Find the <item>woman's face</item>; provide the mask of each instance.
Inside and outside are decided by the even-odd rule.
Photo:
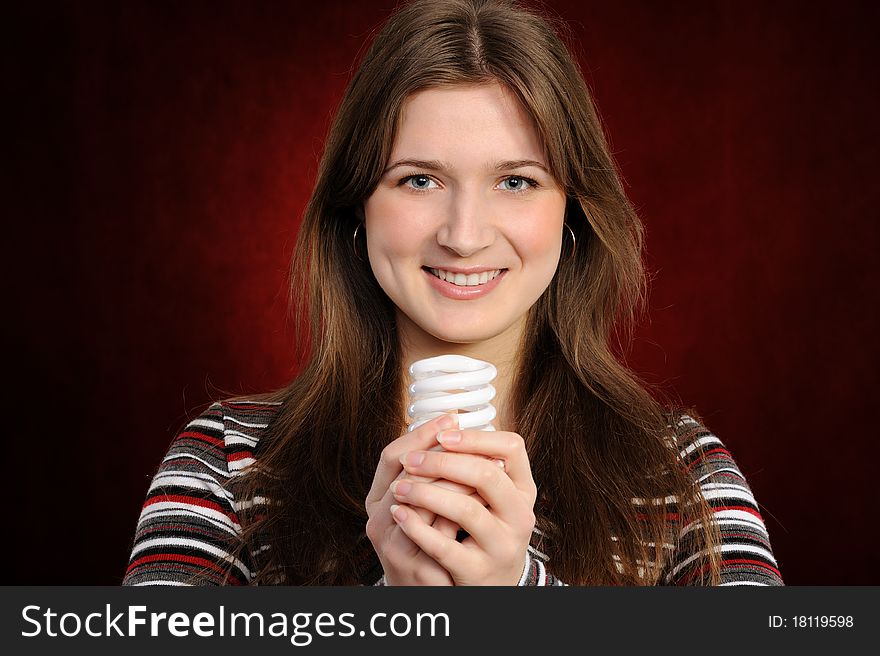
[[[500,84],[443,86],[419,91],[405,100],[391,156],[378,186],[363,206],[370,266],[378,282],[397,307],[400,321],[445,342],[471,343],[490,339],[521,326],[526,313],[548,286],[559,262],[566,197],[550,173],[541,142],[530,118],[514,95]]]

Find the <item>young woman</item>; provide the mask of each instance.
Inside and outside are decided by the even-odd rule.
[[[641,223],[626,198],[583,77],[548,19],[507,0],[417,0],[400,8],[379,32],[348,88],[328,138],[291,264],[291,294],[305,366],[286,388],[264,395],[215,403],[177,435],[153,482],[139,522],[125,584],[375,584],[400,585],[723,584],[778,585],[782,583],[756,502],[730,454],[693,412],[672,408],[616,360],[609,342],[629,333],[645,295]],[[446,415],[406,432],[408,364],[439,354],[463,354],[497,366],[495,432],[456,429],[455,417]]]

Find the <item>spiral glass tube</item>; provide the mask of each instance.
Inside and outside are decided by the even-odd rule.
[[[497,375],[496,367],[487,362],[465,356],[448,354],[416,361],[408,369],[414,382],[409,386],[411,402],[407,410],[412,422],[409,427],[410,431],[440,415],[457,411],[459,427],[490,431],[496,430],[491,423],[496,415],[496,409],[490,402],[497,392],[491,382]]]

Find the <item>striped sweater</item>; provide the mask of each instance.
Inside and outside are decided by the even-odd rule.
[[[122,585],[187,585],[196,574],[200,584],[221,584],[228,572],[227,584],[246,585],[254,579],[264,546],[234,558],[228,547],[242,532],[238,514],[260,500],[235,499],[226,484],[254,461],[255,448],[278,410],[277,403],[216,402],[177,434],[151,483],[137,525],[132,552]],[[721,586],[783,585],[758,506],[742,473],[720,440],[695,420],[684,415],[675,428],[682,463],[692,472],[709,504],[720,531]],[[680,527],[670,519],[670,555],[658,581],[665,585],[686,585],[697,582],[699,553],[689,553],[687,535],[696,525]],[[567,585],[548,571],[552,566],[540,548],[543,534],[536,528],[524,559],[524,567],[519,586]],[[383,585],[384,576],[375,583]],[[635,504],[646,501],[633,498]]]

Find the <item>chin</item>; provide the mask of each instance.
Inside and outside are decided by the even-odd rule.
[[[497,336],[503,332],[504,328],[500,326],[493,328],[475,329],[472,327],[465,326],[454,329],[449,329],[425,330],[430,334],[439,340],[452,343],[461,344],[467,344],[484,341]]]

